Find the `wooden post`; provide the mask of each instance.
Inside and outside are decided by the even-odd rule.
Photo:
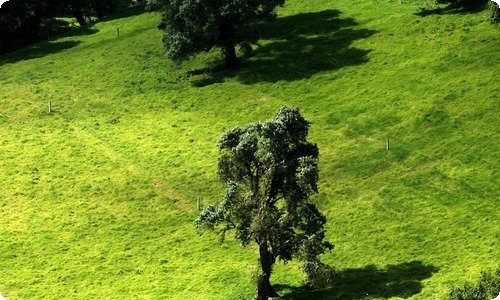
[[[51,100],[49,100],[48,105],[48,110],[49,114],[52,113],[52,104]]]
[[[390,139],[388,138],[386,138],[386,150],[389,150],[390,148]]]

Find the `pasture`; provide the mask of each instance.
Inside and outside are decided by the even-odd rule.
[[[203,205],[220,201],[222,191],[217,179],[217,140],[226,129],[272,117],[280,106],[298,107],[312,123],[309,137],[320,149],[320,193],[313,199],[328,218],[327,235],[336,248],[321,258],[339,271],[335,283],[317,292],[304,287],[299,264],[277,265],[271,280],[284,299],[446,299],[451,288],[479,277],[480,271],[495,269],[500,261],[499,125],[500,27],[484,20],[486,12],[419,15],[421,4],[410,1],[349,0],[289,0],[279,11],[274,23],[262,26],[263,35],[250,57],[244,58],[240,71],[219,71],[220,54],[216,49],[177,66],[166,58],[158,28],[159,14],[138,9],[85,28],[77,28],[51,39],[0,57],[0,292],[9,299],[248,299],[254,294],[258,252],[253,246],[242,249],[233,238],[220,245],[215,234],[198,235],[194,228],[198,198]]]

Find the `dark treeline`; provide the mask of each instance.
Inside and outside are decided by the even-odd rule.
[[[28,45],[37,41],[40,36],[40,30],[44,22],[55,17],[74,17],[80,26],[86,26],[91,16],[95,16],[99,19],[114,12],[114,0],[10,0],[2,4],[0,11],[0,54],[8,52],[20,47]]]

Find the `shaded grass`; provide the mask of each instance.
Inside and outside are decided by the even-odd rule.
[[[340,18],[341,11],[331,9],[318,12],[301,13],[296,15],[282,17],[262,24],[256,29],[265,42],[260,42],[255,45],[250,57],[244,60],[240,70],[232,72],[209,67],[190,73],[195,75],[205,73],[213,81],[207,81],[204,85],[221,82],[225,76],[235,77],[244,84],[251,84],[265,82],[292,81],[309,78],[315,74],[325,71],[331,71],[348,66],[353,66],[366,62],[370,50],[360,49],[350,46],[353,42],[359,39],[367,38],[376,33],[375,30],[353,28],[358,24],[353,18]],[[206,79],[196,82],[200,86]],[[272,70],[268,67],[272,65]]]
[[[305,287],[293,287],[285,285],[280,285],[276,286],[277,290],[288,291],[283,294],[283,299],[341,299],[352,300],[356,299],[389,298],[395,297],[402,298],[408,298],[419,293],[423,287],[421,281],[430,278],[432,274],[438,272],[438,268],[432,266],[426,265],[419,261],[411,261],[411,262],[394,265],[389,265],[381,270],[372,264],[358,269],[345,269],[338,273],[331,284],[331,287],[319,289],[313,289]]]
[[[437,1],[437,3],[442,4],[447,4],[445,5],[438,5],[440,6],[432,9],[422,8],[416,15],[424,17],[429,15],[436,14],[462,14],[478,12],[483,11],[488,1],[482,0],[477,1],[461,0],[444,0],[442,1]]]
[[[192,85],[212,75],[203,71],[207,64],[221,58],[217,52],[204,53],[176,69],[166,58],[156,26],[159,14],[145,13],[93,25],[94,34],[60,38],[49,43],[73,43],[72,47],[37,55],[44,43],[25,50],[33,59],[23,60],[23,52],[3,56],[0,72],[0,292],[10,299],[102,298],[109,299],[246,299],[253,296],[256,248],[241,249],[234,239],[220,246],[212,234],[197,235],[193,227],[198,196],[206,204],[218,201],[221,190],[216,177],[216,143],[223,130],[271,117],[281,105],[297,106],[312,123],[310,140],[318,144],[321,155],[320,194],[314,199],[329,218],[327,236],[337,247],[322,258],[339,270],[338,284],[317,292],[304,289],[298,264],[277,265],[272,279],[287,299],[386,298],[445,299],[453,286],[478,277],[481,270],[495,267],[498,260],[499,179],[498,174],[498,66],[498,28],[484,21],[483,14],[414,16],[418,6],[376,1],[289,1],[253,56],[247,59],[241,73],[221,74],[221,79],[199,88]],[[54,113],[47,113],[47,101],[52,100]],[[385,150],[385,138],[391,138],[391,150]]]
[[[43,57],[48,54],[55,53],[69,49],[76,46],[82,42],[72,40],[70,41],[55,42],[49,41],[41,42],[37,44],[26,49],[18,50],[15,55],[11,55],[8,59],[4,60],[0,60],[0,64],[9,63],[14,63],[20,60],[26,60]]]

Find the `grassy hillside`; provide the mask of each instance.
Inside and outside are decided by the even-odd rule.
[[[310,138],[320,148],[320,194],[314,199],[328,218],[328,237],[337,247],[322,258],[340,271],[333,286],[317,292],[304,289],[298,264],[278,265],[272,279],[284,299],[446,299],[449,289],[478,277],[481,270],[491,270],[500,262],[499,125],[500,28],[485,21],[485,11],[472,14],[434,14],[422,17],[416,4],[373,0],[289,0],[274,23],[262,28],[265,34],[239,72],[213,71],[220,54],[216,51],[197,57],[178,68],[167,59],[161,44],[161,33],[155,28],[159,14],[142,12],[98,23],[88,29],[75,29],[61,37],[0,57],[0,290],[8,299],[249,299],[253,294],[257,254],[254,248],[241,249],[234,239],[220,245],[215,234],[197,235],[192,224],[197,214],[197,197],[205,204],[219,201],[221,190],[216,177],[216,142],[224,129],[271,117],[283,105],[298,107],[312,123]],[[53,113],[48,113],[48,101],[52,101]],[[390,150],[386,150],[386,138],[390,138]]]

